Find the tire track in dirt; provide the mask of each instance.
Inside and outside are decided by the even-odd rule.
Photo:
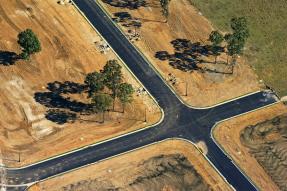
[[[11,20],[2,6],[0,4],[0,15],[13,29],[18,32],[22,30]]]

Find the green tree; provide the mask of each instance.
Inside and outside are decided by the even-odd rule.
[[[228,42],[227,49],[228,50],[227,55],[228,53],[227,57],[231,56],[232,58],[232,64],[231,62],[232,70],[232,75],[233,73],[234,66],[236,63],[237,56],[243,52],[244,45],[244,41],[243,41],[239,39],[234,35],[232,35],[229,40]],[[228,64],[228,61],[227,62]]]
[[[238,39],[242,41],[245,41],[249,36],[249,32],[247,19],[244,17],[236,17],[232,18],[230,22],[232,23],[230,25],[233,31],[233,33],[236,37]]]
[[[230,23],[231,29],[232,27],[233,33],[231,34],[226,34],[224,37],[224,38],[227,43],[227,64],[228,62],[229,56],[233,57],[232,58],[232,72],[233,74],[234,65],[236,64],[237,56],[243,52],[244,47],[246,43],[246,41],[249,36],[249,32],[247,20],[245,17],[235,17],[231,19]]]
[[[112,99],[110,95],[106,94],[96,94],[92,96],[92,104],[94,111],[99,112],[103,114],[102,122],[104,123],[105,119],[105,113],[110,106],[111,106],[112,102],[113,99]]]
[[[104,67],[102,72],[105,76],[104,83],[112,92],[112,98],[114,99],[113,104],[113,110],[114,108],[114,103],[115,99],[117,96],[117,90],[122,81],[122,74],[121,69],[122,67],[118,64],[117,60],[109,60]]]
[[[169,6],[170,0],[160,0],[160,2],[162,9],[162,14],[166,19],[166,23],[167,21],[167,19],[169,15]]]
[[[105,75],[101,73],[98,72],[88,73],[87,75],[84,82],[88,87],[88,97],[91,97],[93,94],[98,93],[98,92],[103,90],[105,86]]]
[[[22,59],[26,59],[26,60],[30,58],[30,55],[41,51],[41,45],[39,40],[35,33],[30,29],[26,29],[18,34],[18,43],[22,48],[22,52],[20,55]]]
[[[132,95],[134,92],[134,90],[131,84],[125,83],[121,83],[123,84],[120,84],[118,89],[117,96],[121,102],[123,106],[123,114],[125,110],[125,104],[130,103],[132,100]]]
[[[213,42],[212,43],[212,51],[215,56],[215,61],[213,62],[217,63],[217,58],[219,55],[218,46],[223,42],[224,38],[222,34],[220,32],[216,31],[212,31],[209,36],[209,41]]]

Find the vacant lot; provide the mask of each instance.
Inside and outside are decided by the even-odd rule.
[[[256,73],[259,75],[260,79],[263,79],[266,84],[272,87],[282,96],[287,95],[287,85],[286,87],[287,79],[286,77],[287,69],[286,59],[287,55],[287,35],[286,31],[287,23],[287,2],[283,0],[264,1],[260,0],[235,0],[231,1],[227,0],[188,0],[196,7],[208,18],[212,21],[217,28],[226,31],[227,29],[230,18],[234,16],[246,16],[249,21],[251,35],[248,47],[245,54],[248,59],[248,63],[254,68]]]
[[[287,140],[286,142],[287,134],[287,114],[283,114],[285,115],[278,116],[274,118],[257,124],[253,126],[249,126],[241,132],[241,141],[244,145],[250,149],[250,153],[256,158],[259,163],[265,170],[281,190],[287,190],[287,181],[286,183],[287,175],[287,166],[286,162],[287,156]]]
[[[83,115],[80,108],[90,101],[86,99],[86,94],[77,94],[81,89],[84,80],[85,74],[94,71],[100,71],[108,59],[114,59],[115,55],[111,52],[102,55],[94,43],[100,42],[100,38],[72,5],[60,5],[54,0],[13,0],[0,2],[0,19],[1,27],[6,30],[0,30],[0,94],[1,98],[0,103],[0,145],[5,164],[11,166],[19,166],[27,164],[89,144],[135,130],[154,123],[159,120],[161,113],[150,97],[146,94],[134,95],[134,102],[128,105],[123,115],[121,104],[116,104],[116,112],[106,113],[107,121],[102,124],[98,123],[101,119],[101,114]],[[14,55],[20,53],[20,48],[17,44],[17,33],[29,27],[38,35],[42,45],[42,52],[33,56],[29,62],[18,61],[14,64],[10,58]],[[123,66],[122,71],[126,81],[132,84],[136,90],[141,86]],[[145,108],[147,112],[147,123],[144,122],[145,116]],[[18,153],[20,153],[20,162],[18,162]]]
[[[211,190],[219,190],[226,191],[231,189],[216,172],[195,147],[187,142],[176,140],[170,140],[154,145],[98,163],[49,180],[42,182],[37,185],[32,187],[31,190],[39,190],[43,191],[47,190],[51,191],[58,190],[94,190],[101,191],[108,190],[143,191],[148,191],[152,190],[157,191],[173,191],[194,190],[198,191]]]
[[[160,5],[158,0],[145,0],[146,4],[136,8],[127,5],[117,4],[122,1],[114,0],[98,0],[124,30],[127,35],[139,48],[158,70],[166,81],[174,88],[184,101],[193,106],[201,107],[213,105],[256,90],[261,89],[256,76],[244,58],[239,59],[238,63],[235,68],[234,74],[230,74],[230,66],[225,64],[212,64],[214,57],[207,48],[210,44],[207,40],[210,33],[213,29],[212,25],[205,17],[201,16],[188,0],[176,0],[170,2],[170,14],[167,21],[162,15]],[[199,62],[198,66],[202,69],[205,68],[205,72],[192,69],[194,62]],[[220,63],[226,62],[226,55],[222,54],[219,58]],[[195,59],[189,54],[195,50],[197,51],[197,58]],[[141,22],[141,26],[134,23]]]
[[[286,190],[286,156],[287,146],[286,142],[287,122],[287,108],[281,103],[269,107],[227,121],[220,124],[215,128],[214,133],[215,138],[230,155],[233,159],[256,184],[261,190]]]

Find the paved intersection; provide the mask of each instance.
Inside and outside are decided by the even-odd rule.
[[[207,157],[231,185],[237,190],[247,191],[256,190],[256,188],[240,171],[212,140],[211,135],[211,130],[216,122],[247,112],[276,102],[276,97],[271,93],[259,92],[212,108],[204,109],[197,109],[188,107],[181,102],[178,98],[164,82],[157,73],[141,55],[136,50],[113,23],[93,0],[74,0],[74,2],[111,46],[114,50],[157,101],[160,107],[163,109],[165,116],[162,122],[156,126],[128,135],[118,138],[62,156],[24,168],[18,169],[7,169],[7,181],[9,185],[20,185],[27,184],[53,176],[98,161],[162,140],[175,137],[189,140],[193,142],[204,141],[208,149]],[[20,187],[11,186],[6,190],[23,190],[26,186]]]

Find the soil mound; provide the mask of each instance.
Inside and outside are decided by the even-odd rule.
[[[134,176],[132,177],[127,177],[126,181],[127,180],[132,180],[126,182],[123,187],[118,187],[110,182],[111,181],[105,179],[103,180],[96,179],[92,180],[87,180],[78,182],[72,185],[67,185],[60,190],[65,191],[82,191],[87,190],[108,191],[151,191],[149,190],[158,191],[191,191],[189,190],[198,191],[211,190],[209,186],[197,172],[191,164],[186,157],[180,154],[172,154],[170,155],[161,155],[147,159],[137,165],[137,167],[133,170],[136,172],[131,172],[126,176]]]
[[[253,126],[249,126],[241,132],[241,142],[250,149],[250,153],[255,157],[261,166],[262,166],[272,179],[278,186],[283,191],[287,190],[287,136],[287,114],[285,114],[263,122],[257,124]]]

